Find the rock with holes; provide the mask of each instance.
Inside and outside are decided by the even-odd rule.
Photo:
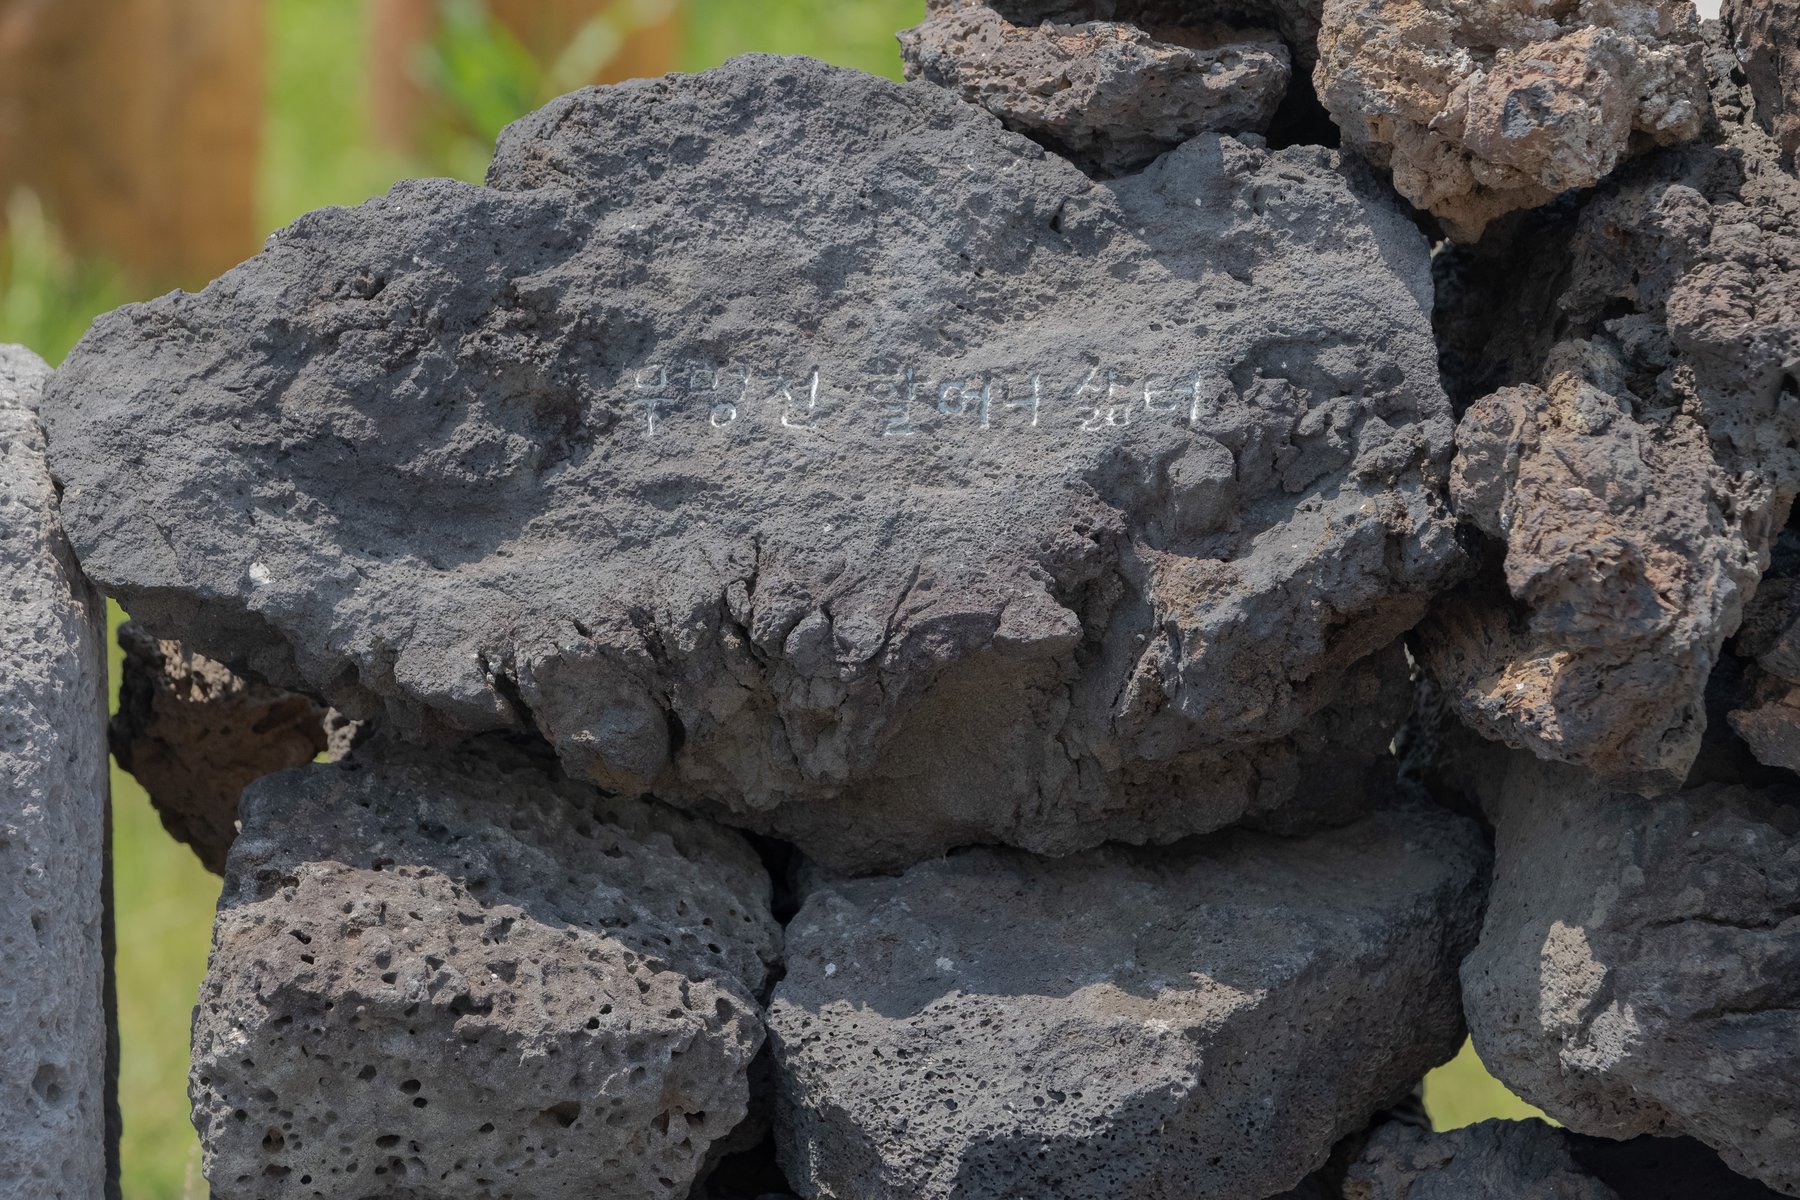
[[[946,87],[997,116],[1009,127],[1048,143],[1077,159],[1114,172],[1138,166],[1203,131],[1262,132],[1268,127],[1291,77],[1289,53],[1274,31],[1249,31],[1192,19],[1145,28],[1123,21],[1042,19],[1042,5],[970,0],[933,0],[921,25],[899,35],[907,75]]]
[[[105,1194],[109,1174],[107,1016],[104,1000],[103,893],[107,808],[105,617],[103,603],[79,572],[62,531],[36,406],[49,368],[23,347],[0,345],[0,845],[0,1158],[0,1192],[49,1200],[91,1200]]]
[[[103,317],[72,355],[48,406],[70,527],[90,571],[158,635],[422,739],[500,728],[541,733],[573,773],[780,835],[839,867],[903,864],[972,841],[1000,841],[1058,854],[1112,839],[1170,839],[1281,808],[1312,761],[1359,767],[1383,751],[1385,735],[1316,752],[1319,713],[1354,725],[1395,677],[1393,644],[1461,562],[1442,497],[1452,430],[1430,333],[1427,243],[1380,187],[1320,147],[1270,151],[1207,133],[1137,174],[1101,184],[938,87],[892,83],[802,59],[747,57],[710,72],[577,92],[508,129],[485,187],[415,180],[366,205],[308,215],[202,293],[173,295]]]
[[[748,1065],[764,1039],[756,998],[778,953],[780,931],[769,911],[769,881],[756,856],[737,835],[637,800],[604,797],[589,786],[557,781],[490,748],[485,754],[425,755],[378,747],[343,762],[270,775],[246,788],[195,1021],[190,1092],[213,1194],[223,1200],[358,1200],[371,1195],[461,1200],[685,1197],[709,1149],[746,1115]]]
[[[804,1197],[861,1200],[897,1196],[970,1200],[1022,1196],[1151,1200],[1264,1197],[1300,1183],[1340,1139],[1408,1091],[1424,1071],[1454,1054],[1463,1035],[1455,970],[1476,932],[1485,884],[1486,848],[1474,822],[1432,809],[1385,812],[1331,832],[1287,840],[1238,830],[1170,849],[1108,848],[1059,860],[981,849],[915,866],[901,876],[839,883],[815,890],[788,929],[787,972],[768,1009],[778,1075],[777,1139],[790,1182]]]
[[[237,800],[246,784],[264,775],[308,763],[323,755],[335,760],[347,753],[359,732],[357,726],[305,696],[245,680],[221,664],[168,641],[156,639],[132,622],[117,631],[123,655],[119,710],[111,720],[108,739],[119,764],[143,785],[169,834],[191,847],[207,869],[220,874],[237,828]]]
[[[1713,1152],[1690,1139],[1642,1137],[1620,1142],[1583,1137],[1535,1120],[1490,1120],[1444,1133],[1433,1133],[1426,1124],[1392,1120],[1376,1125],[1348,1169],[1340,1200],[1695,1200],[1779,1200],[1776,1192],[1728,1170]]]
[[[1490,737],[1548,758],[1582,764],[1620,787],[1658,793],[1681,785],[1700,750],[1705,727],[1704,693],[1727,638],[1737,629],[1800,484],[1800,384],[1800,182],[1779,167],[1766,140],[1752,127],[1731,124],[1709,145],[1664,151],[1633,164],[1560,223],[1520,223],[1513,258],[1472,264],[1490,285],[1468,284],[1446,331],[1456,365],[1486,361],[1479,395],[1460,422],[1452,494],[1459,516],[1490,539],[1489,570],[1465,592],[1441,604],[1420,637],[1421,655],[1462,717]]]
[[[1527,0],[1328,0],[1323,9],[1315,87],[1348,142],[1391,171],[1399,193],[1438,217],[1453,238],[1473,242],[1490,221],[1508,212],[1544,204],[1567,190],[1595,185],[1633,153],[1648,146],[1683,142],[1698,136],[1710,111],[1700,33],[1693,7],[1682,0],[1593,0],[1547,5]]]
[[[1497,828],[1495,881],[1481,941],[1462,969],[1470,1029],[1484,1063],[1513,1090],[1575,1131],[1611,1138],[1687,1134],[1714,1147],[1733,1169],[1785,1192],[1800,1193],[1800,790],[1790,785],[1756,790],[1712,783],[1656,800],[1615,792],[1579,769],[1515,753],[1492,812]]]
[[[1724,0],[1719,11],[1754,98],[1755,120],[1774,136],[1790,163],[1800,146],[1800,3],[1795,0]]]

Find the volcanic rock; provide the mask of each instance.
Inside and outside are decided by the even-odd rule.
[[[1349,143],[1392,172],[1394,185],[1404,197],[1437,216],[1453,239],[1474,242],[1492,220],[1508,212],[1544,204],[1563,192],[1597,184],[1633,153],[1649,146],[1680,143],[1700,135],[1709,111],[1703,48],[1693,7],[1682,0],[1594,0],[1548,5],[1524,0],[1328,0],[1323,9],[1314,85]]]
[[[1619,787],[1657,793],[1680,785],[1697,757],[1705,725],[1704,693],[1726,640],[1738,627],[1800,484],[1800,388],[1793,373],[1800,344],[1800,184],[1739,129],[1714,146],[1665,151],[1632,164],[1584,206],[1561,238],[1546,236],[1523,259],[1487,265],[1516,281],[1491,290],[1485,318],[1467,296],[1457,306],[1492,329],[1490,363],[1503,363],[1499,389],[1473,403],[1459,423],[1453,498],[1459,516],[1493,540],[1490,568],[1469,590],[1446,599],[1419,635],[1419,653],[1458,712],[1484,734],[1548,758],[1583,764]],[[1481,339],[1454,335],[1457,365],[1472,362]],[[1519,235],[1545,234],[1544,225],[1525,223]]]
[[[1755,117],[1759,124],[1773,135],[1790,163],[1800,146],[1800,3],[1795,0],[1723,0],[1720,14],[1753,93]]]
[[[114,1159],[110,1142],[103,899],[108,809],[108,765],[104,738],[106,679],[104,604],[78,569],[62,531],[36,407],[50,368],[22,347],[0,345],[0,612],[0,972],[0,1191],[49,1200],[93,1200],[106,1194]]]
[[[1655,800],[1616,792],[1575,768],[1516,753],[1493,814],[1497,828],[1495,881],[1480,943],[1462,968],[1470,1029],[1484,1064],[1514,1091],[1575,1131],[1611,1138],[1687,1134],[1715,1148],[1733,1169],[1787,1193],[1800,1192],[1800,788],[1755,790],[1712,783]]]
[[[1641,1137],[1618,1143],[1585,1137],[1534,1120],[1514,1121],[1492,1120],[1434,1135],[1427,1126],[1391,1120],[1377,1124],[1349,1169],[1340,1200],[1694,1200],[1775,1200],[1778,1194],[1725,1168],[1712,1151],[1690,1139]]]
[[[794,1189],[810,1198],[1058,1196],[1062,1199],[1263,1197],[1298,1183],[1346,1136],[1457,1050],[1462,1034],[1455,970],[1479,923],[1487,853],[1474,821],[1424,809],[1384,812],[1350,826],[1296,840],[1236,831],[1166,849],[1107,848],[1054,861],[986,848],[918,865],[901,876],[835,883],[815,890],[788,929],[787,971],[768,1010],[780,1086],[776,1122],[783,1163]]]
[[[208,870],[220,874],[237,828],[238,797],[248,783],[264,775],[309,763],[324,754],[334,761],[346,755],[358,728],[308,697],[245,680],[222,665],[170,641],[157,640],[129,621],[118,630],[123,662],[119,709],[110,723],[109,741],[120,766],[142,783],[169,834],[193,849]]]
[[[630,83],[566,96],[507,130],[486,187],[413,180],[360,207],[312,213],[200,294],[173,294],[102,317],[59,373],[46,406],[69,526],[91,574],[156,635],[419,740],[502,729],[542,734],[573,773],[784,836],[836,866],[898,865],[978,840],[1061,854],[1110,839],[1171,839],[1277,809],[1297,791],[1309,721],[1384,686],[1393,669],[1376,661],[1462,563],[1441,498],[1452,430],[1431,340],[1426,242],[1378,185],[1319,147],[1269,151],[1205,133],[1130,177],[1100,184],[937,87],[893,84],[806,60],[749,56],[702,75]],[[1386,746],[1380,738],[1326,757],[1357,770]]]
[[[600,1195],[684,1198],[707,1152],[746,1115],[748,1066],[764,1039],[757,997],[779,952],[780,931],[769,911],[769,877],[737,835],[634,799],[604,798],[589,786],[557,781],[494,753],[421,755],[379,746],[344,762],[270,775],[246,788],[195,1021],[191,1096],[213,1194],[224,1200],[358,1200],[369,1195],[552,1200]]]
[[[1218,24],[1163,25],[1148,29],[1120,21],[1015,23],[1002,13],[1009,6],[973,0],[933,0],[922,24],[899,35],[907,75],[945,87],[998,116],[1007,127],[1037,138],[1076,158],[1114,172],[1139,166],[1203,131],[1263,133],[1284,97],[1291,75],[1289,53],[1274,32],[1237,30]]]

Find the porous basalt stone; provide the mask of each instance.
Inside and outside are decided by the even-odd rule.
[[[130,621],[117,630],[123,657],[119,707],[109,726],[109,741],[119,765],[143,785],[168,833],[191,848],[208,870],[220,874],[237,828],[237,803],[244,786],[263,775],[309,763],[323,754],[334,761],[345,756],[358,733],[357,726],[308,697],[245,680],[217,662],[150,635]]]
[[[1575,1163],[1566,1133],[1539,1121],[1488,1121],[1440,1134],[1403,1122],[1384,1122],[1373,1131],[1356,1161],[1350,1166],[1342,1193],[1344,1200],[1512,1200],[1532,1196],[1548,1200],[1619,1200],[1617,1193]]]
[[[1291,78],[1289,52],[1273,31],[1245,31],[1214,24],[1160,26],[1148,29],[1120,21],[1015,23],[983,0],[938,0],[928,6],[925,22],[899,35],[907,77],[941,85],[998,116],[1007,127],[1040,139],[1079,160],[1113,172],[1136,167],[1203,131],[1262,133],[1267,129]]]
[[[1378,185],[1318,147],[1270,151],[1203,134],[1134,176],[1100,184],[937,87],[891,83],[805,60],[751,56],[707,73],[575,93],[508,129],[485,187],[416,180],[360,207],[310,214],[205,291],[125,308],[96,322],[54,385],[52,448],[74,537],[93,575],[159,636],[420,739],[495,729],[541,732],[575,774],[778,834],[837,866],[896,865],[979,840],[1062,854],[1109,839],[1170,839],[1278,809],[1298,789],[1310,721],[1390,669],[1376,662],[1462,562],[1442,498],[1452,427],[1436,371],[1425,241]],[[1385,739],[1336,751],[1354,765],[1380,753]]]
[[[768,1016],[779,1080],[776,1130],[790,1183],[805,1197],[1123,1197],[1157,1200],[1262,1197],[1293,1186],[1326,1159],[1334,1143],[1405,1093],[1425,1070],[1453,1055],[1463,1036],[1455,972],[1479,922],[1487,852],[1475,823],[1434,809],[1384,812],[1331,832],[1290,840],[1237,831],[1166,849],[1107,848],[1054,861],[1003,850],[975,850],[915,866],[899,877],[833,883],[815,890],[788,929],[787,973],[773,995]]]
[[[1514,1091],[1575,1131],[1611,1138],[1688,1134],[1715,1148],[1731,1168],[1791,1194],[1800,1188],[1800,789],[1756,789],[1710,784],[1654,800],[1616,792],[1574,767],[1515,754],[1492,815],[1496,824],[1496,874],[1481,941],[1462,968],[1470,1031],[1484,1064]]]
[[[754,853],[734,834],[637,800],[612,798],[507,761],[496,749],[456,756],[376,746],[344,762],[270,775],[245,789],[195,1022],[190,1094],[212,1192],[223,1200],[356,1200],[368,1196],[477,1200],[685,1196],[709,1150],[746,1115],[748,1067],[764,1038],[757,999],[779,950],[780,930],[769,911],[769,881]]]
[[[0,845],[0,1167],[0,1193],[51,1200],[89,1200],[115,1193],[110,1184],[109,1106],[103,876],[107,842],[108,770],[105,742],[106,678],[104,605],[78,569],[61,528],[37,407],[50,368],[23,347],[0,345]]]
[[[1348,142],[1391,171],[1396,190],[1437,217],[1452,238],[1477,240],[1488,223],[1507,212],[1543,204],[1565,191],[1597,184],[1633,153],[1649,145],[1680,143],[1700,135],[1709,112],[1702,44],[1693,7],[1680,0],[1583,0],[1546,5],[1527,0],[1328,0],[1323,9],[1314,85]]]
[[[1800,187],[1745,128],[1723,130],[1717,145],[1659,152],[1627,167],[1585,205],[1568,227],[1511,263],[1487,262],[1504,283],[1467,289],[1490,300],[1485,318],[1467,295],[1457,307],[1492,330],[1485,382],[1505,385],[1473,403],[1460,422],[1452,494],[1459,517],[1489,537],[1492,562],[1477,584],[1445,599],[1419,633],[1419,653],[1459,713],[1485,735],[1546,757],[1585,765],[1620,787],[1656,793],[1680,786],[1698,754],[1705,728],[1704,694],[1725,640],[1738,627],[1800,484],[1800,411],[1792,365],[1800,359]],[[1451,331],[1458,365],[1477,361],[1483,339]],[[1521,224],[1519,234],[1544,232],[1542,224]]]
[[[1743,662],[1740,677],[1733,681],[1732,708],[1726,720],[1761,764],[1800,772],[1800,532],[1790,526],[1778,537],[1771,553],[1771,563],[1747,609],[1731,648]]]
[[[1390,1120],[1379,1123],[1368,1135],[1333,1200],[1694,1200],[1777,1200],[1777,1192],[1725,1169],[1713,1152],[1691,1139],[1641,1137],[1620,1143],[1589,1138],[1533,1120],[1490,1120],[1443,1133],[1432,1133],[1428,1125]]]
[[[1734,50],[1741,63],[1754,99],[1754,113],[1756,121],[1774,137],[1790,164],[1800,146],[1800,3],[1795,0],[1724,0],[1719,11]]]

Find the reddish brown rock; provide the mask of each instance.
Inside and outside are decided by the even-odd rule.
[[[1562,192],[1599,183],[1637,149],[1689,140],[1701,132],[1708,106],[1699,30],[1691,5],[1670,0],[1634,4],[1596,0],[1548,5],[1522,0],[1331,0],[1324,7],[1314,85],[1349,143],[1392,171],[1395,186],[1407,199],[1436,215],[1456,240],[1474,241],[1491,220],[1513,210],[1542,205]]]
[[[1800,189],[1753,130],[1731,125],[1716,145],[1661,152],[1627,168],[1557,234],[1532,223],[1516,227],[1518,256],[1486,263],[1497,285],[1451,303],[1462,329],[1439,327],[1456,370],[1486,361],[1483,385],[1504,384],[1474,402],[1461,419],[1452,491],[1459,517],[1491,540],[1492,562],[1481,583],[1440,604],[1420,637],[1420,653],[1458,713],[1485,735],[1548,758],[1583,764],[1617,785],[1654,793],[1680,785],[1695,760],[1705,730],[1705,686],[1758,584],[1800,482],[1800,388],[1793,375],[1800,348]]]
[[[119,709],[108,732],[117,762],[144,786],[170,835],[191,847],[208,870],[221,874],[237,828],[238,799],[244,787],[261,776],[311,762],[323,754],[335,760],[347,752],[359,727],[305,696],[242,679],[221,663],[184,649],[178,642],[157,639],[130,622],[117,631],[124,657]]]

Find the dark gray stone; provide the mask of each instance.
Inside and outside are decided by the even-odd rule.
[[[1347,1173],[1340,1200],[1712,1200],[1777,1200],[1777,1193],[1727,1170],[1712,1151],[1690,1139],[1642,1137],[1616,1143],[1577,1135],[1536,1120],[1511,1121],[1491,1120],[1444,1133],[1432,1133],[1428,1127],[1403,1121],[1384,1121],[1371,1131]]]
[[[850,1200],[1053,1196],[1063,1200],[1256,1200],[1301,1183],[1341,1139],[1411,1089],[1423,1072],[1454,1055],[1463,1037],[1455,972],[1478,927],[1487,851],[1475,823],[1434,809],[1381,812],[1338,830],[1293,840],[1237,831],[1161,850],[1104,849],[1053,861],[1009,851],[975,850],[913,867],[902,876],[837,883],[816,889],[788,929],[787,973],[772,997],[768,1016],[779,1080],[777,1134],[790,1183],[805,1197]]]
[[[0,345],[0,980],[0,1195],[37,1200],[94,1200],[109,1193],[108,1068],[103,934],[107,809],[105,610],[102,600],[81,575],[63,535],[36,406],[50,368],[23,347]]]
[[[1800,3],[1795,0],[1722,0],[1720,14],[1754,97],[1754,116],[1758,123],[1773,135],[1790,164],[1800,146]]]
[[[1470,1029],[1483,1061],[1511,1089],[1575,1131],[1611,1138],[1687,1134],[1715,1148],[1731,1168],[1785,1192],[1800,1193],[1800,788],[1752,789],[1710,784],[1653,800],[1610,790],[1579,769],[1516,753],[1493,809],[1497,829],[1495,881],[1481,941],[1462,969]]]
[[[779,952],[780,930],[769,911],[769,880],[754,853],[734,834],[638,800],[612,798],[510,762],[497,747],[466,755],[414,753],[376,745],[344,762],[270,775],[246,788],[195,1021],[191,1096],[213,1194],[221,1200],[359,1200],[370,1196],[470,1200],[685,1197],[710,1148],[746,1116],[749,1064],[764,1039],[757,997]]]
[[[91,573],[157,635],[417,738],[536,728],[576,774],[782,835],[837,866],[900,864],[976,840],[1060,853],[1114,839],[1170,839],[1280,808],[1309,761],[1366,764],[1386,738],[1308,758],[1309,722],[1333,704],[1363,705],[1393,669],[1375,662],[1460,562],[1441,498],[1452,431],[1430,331],[1426,242],[1387,195],[1318,147],[1268,151],[1204,134],[1135,176],[1101,185],[953,96],[795,59],[746,57],[711,72],[572,94],[507,130],[485,188],[416,180],[358,208],[321,210],[275,236],[266,252],[196,295],[176,294],[103,317],[73,354],[47,404],[69,525]]]
[[[972,0],[932,0],[922,24],[899,35],[907,76],[940,85],[995,114],[1010,128],[1042,140],[1079,161],[1115,172],[1137,167],[1201,132],[1265,133],[1287,89],[1291,74],[1289,51],[1272,30],[1236,29],[1187,14],[1180,23],[1140,26],[1131,20],[1010,20],[1008,5]]]

